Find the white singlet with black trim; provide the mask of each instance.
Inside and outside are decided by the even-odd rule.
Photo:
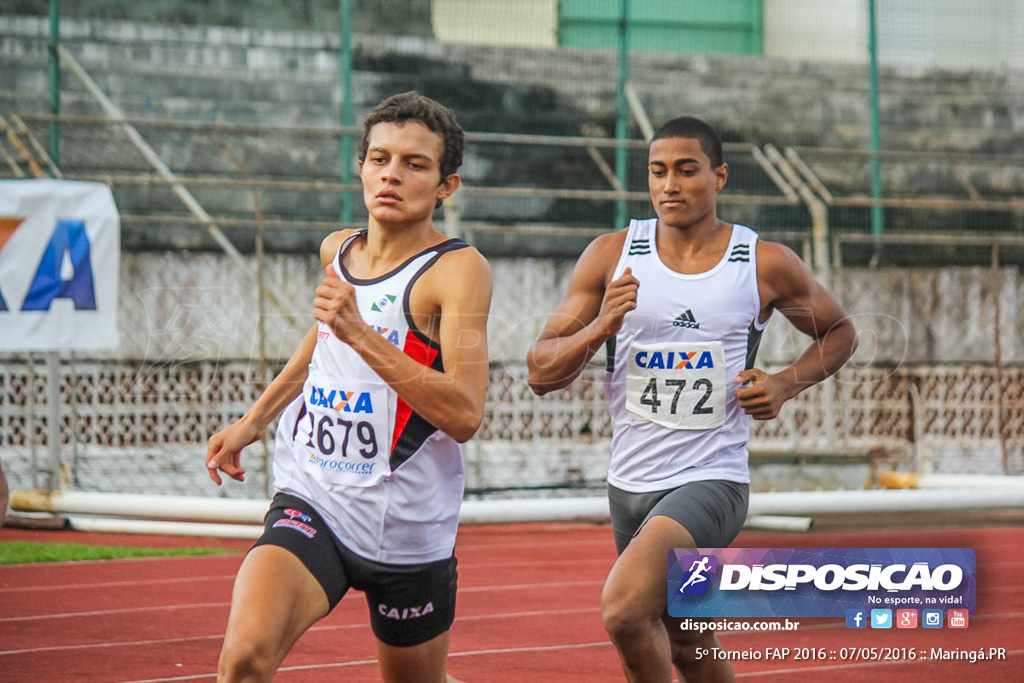
[[[418,564],[447,559],[453,551],[464,486],[464,469],[460,444],[421,417],[348,345],[338,339],[327,325],[319,322],[317,341],[302,394],[281,415],[276,437],[274,471],[276,490],[301,497],[314,505],[342,543],[361,556],[381,563]],[[353,240],[365,236],[365,230],[346,239],[333,263],[336,274],[355,288],[358,309],[363,319],[387,340],[423,365],[443,371],[440,347],[415,327],[409,309],[409,294],[418,277],[444,253],[469,246],[461,240],[452,239],[419,253],[386,275],[370,280],[355,278],[346,269],[341,258]]]
[[[729,245],[719,263],[705,273],[681,274],[665,265],[657,252],[657,219],[631,221],[622,252],[612,278],[617,280],[628,266],[639,282],[637,308],[626,314],[621,331],[609,342],[605,392],[609,402],[613,431],[608,482],[628,492],[649,492],[675,488],[692,481],[717,479],[749,483],[747,443],[749,435],[748,417],[740,408],[734,394],[734,377],[752,365],[765,324],[757,321],[761,308],[757,279],[756,233],[743,225],[734,225]]]

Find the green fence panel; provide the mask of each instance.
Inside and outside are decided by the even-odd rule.
[[[633,50],[687,53],[708,52],[758,55],[762,53],[763,44],[762,0],[735,0],[723,3],[713,3],[702,0],[631,0],[629,12],[630,45]],[[558,4],[558,36],[560,45],[570,47],[613,48],[617,46],[617,33],[621,10],[621,0],[561,0]]]

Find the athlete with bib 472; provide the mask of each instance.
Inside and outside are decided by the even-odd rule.
[[[629,681],[670,682],[673,665],[684,681],[732,681],[733,675],[728,659],[695,658],[696,649],[719,646],[714,632],[684,631],[666,615],[666,558],[671,548],[726,548],[741,530],[747,512],[749,480],[747,443],[749,419],[772,420],[786,401],[836,372],[856,349],[856,332],[846,313],[788,247],[759,239],[752,229],[717,218],[717,198],[729,176],[718,134],[701,120],[682,116],[657,129],[648,147],[648,183],[656,219],[632,220],[627,229],[596,238],[580,256],[565,295],[528,354],[529,384],[538,395],[571,385],[602,345],[608,354],[605,387],[613,428],[608,492],[613,531],[619,557],[608,576],[602,595],[602,619]],[[790,366],[771,375],[753,366],[760,336],[775,309],[812,339],[808,349]]]
[[[319,254],[325,273],[312,306],[315,323],[279,375],[239,421],[210,438],[206,462],[209,476],[220,485],[221,473],[242,481],[240,454],[279,415],[273,464],[275,493],[262,535],[238,571],[218,673],[219,681],[269,681],[299,636],[336,606],[350,587],[366,593],[381,676],[386,682],[441,683],[446,680],[446,663],[456,595],[455,539],[464,486],[464,468],[459,444],[471,438],[482,422],[488,373],[486,328],[492,289],[491,269],[481,255],[461,240],[447,238],[433,227],[433,211],[458,188],[465,137],[451,110],[414,92],[387,98],[366,118],[358,166],[369,221],[366,229],[335,232],[323,241]]]

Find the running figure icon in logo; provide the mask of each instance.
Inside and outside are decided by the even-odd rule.
[[[706,593],[710,585],[708,574],[714,573],[717,569],[718,558],[712,555],[695,555],[682,558],[680,563],[683,567],[689,565],[688,574],[678,591],[681,595],[698,595]]]

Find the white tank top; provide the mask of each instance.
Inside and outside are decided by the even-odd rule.
[[[657,252],[657,219],[632,220],[613,278],[617,280],[628,266],[639,281],[637,308],[626,315],[622,329],[608,344],[608,371],[605,377],[605,392],[609,402],[613,431],[608,482],[631,493],[671,489],[691,481],[718,479],[749,483],[747,443],[749,435],[748,419],[735,398],[734,378],[744,369],[752,366],[765,323],[756,322],[761,309],[757,280],[756,233],[744,226],[734,225],[726,253],[712,269],[698,274],[681,274],[665,266]]]
[[[302,394],[282,414],[277,431],[274,465],[276,490],[296,495],[314,504],[337,537],[351,550],[368,559],[383,563],[416,564],[446,559],[453,551],[464,486],[464,468],[459,444],[420,416],[348,345],[336,338],[328,326],[319,322],[317,341]],[[409,309],[409,292],[419,276],[444,253],[468,246],[460,240],[449,240],[416,255],[386,275],[370,280],[355,278],[344,267],[341,256],[355,239],[365,236],[365,230],[345,240],[333,263],[337,275],[354,286],[360,314],[379,334],[421,364],[443,371],[440,347],[415,327]]]

